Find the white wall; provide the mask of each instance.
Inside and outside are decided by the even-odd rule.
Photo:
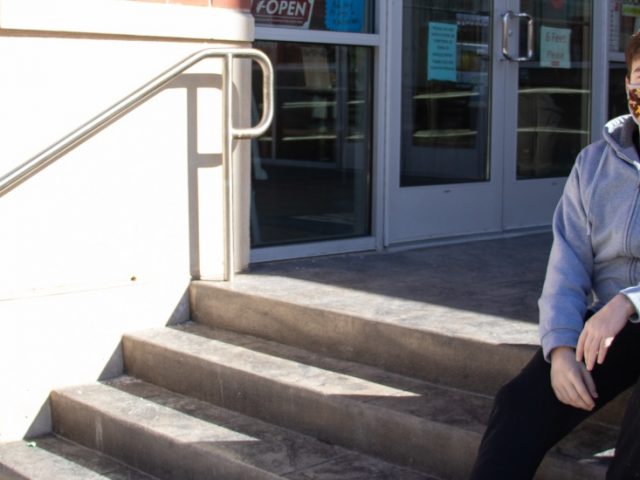
[[[188,308],[184,295],[192,274],[206,270],[210,277],[222,272],[222,204],[220,112],[220,62],[208,61],[190,70],[155,97],[0,199],[0,422],[0,442],[49,431],[50,423],[46,401],[51,388],[91,381],[120,373],[119,341],[123,332],[188,319]],[[0,177],[190,53],[209,45],[196,41],[151,40],[86,34],[82,38],[56,34],[20,34],[3,29],[3,4],[0,0]],[[252,31],[246,18],[239,18],[238,42],[224,45],[244,45]],[[245,145],[241,149],[245,166],[248,160]],[[179,7],[195,13],[203,7]],[[220,17],[228,24],[230,12]],[[241,230],[246,230],[247,219],[243,219]]]

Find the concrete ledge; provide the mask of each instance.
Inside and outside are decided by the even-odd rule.
[[[0,30],[20,30],[50,32],[79,33],[208,40],[242,42],[249,42],[254,40],[254,22],[252,15],[225,8],[209,8],[170,4],[160,4],[120,0],[58,0],[54,1],[38,0],[0,0]]]

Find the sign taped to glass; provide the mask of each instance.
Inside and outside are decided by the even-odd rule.
[[[358,32],[362,31],[364,22],[364,0],[325,0],[325,22],[327,30],[351,32]]]
[[[314,4],[314,0],[253,0],[252,5],[252,14],[254,15],[256,23],[280,26],[308,29],[310,22]]]
[[[456,48],[458,29],[457,24],[450,24],[435,22],[429,22],[428,47],[428,57],[427,68],[428,80],[433,80],[450,81],[455,82],[457,78],[457,53]]]
[[[541,26],[540,35],[540,67],[560,68],[567,69],[571,68],[570,47],[571,29]]]

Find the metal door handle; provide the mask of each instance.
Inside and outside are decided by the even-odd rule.
[[[534,53],[534,21],[532,16],[526,13],[515,13],[512,11],[508,11],[502,15],[503,23],[502,52],[505,58],[511,61],[522,62],[532,60]],[[527,20],[527,55],[522,57],[517,57],[515,58],[510,55],[509,48],[509,36],[510,38],[509,22],[511,18],[523,19],[523,18]]]

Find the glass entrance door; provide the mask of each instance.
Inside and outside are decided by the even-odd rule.
[[[505,159],[504,228],[517,228],[549,224],[552,212],[562,191],[565,180],[580,150],[590,141],[589,127],[591,115],[592,15],[592,0],[519,0],[507,5],[514,14],[502,16],[500,20],[507,39],[503,41],[502,47],[510,58],[505,63],[508,85],[517,85],[517,89],[505,89],[508,96],[507,104],[517,105],[517,110],[507,108],[505,112],[506,125],[518,125],[515,135],[506,137],[504,145]],[[532,52],[528,51],[526,43],[532,43]]]
[[[391,71],[398,72],[390,86],[391,118],[400,118],[401,122],[392,122],[390,146],[395,155],[390,160],[386,244],[418,242],[437,237],[450,237],[548,225],[566,176],[579,150],[589,141],[592,0],[405,0],[391,26],[403,34],[391,42]]]
[[[391,9],[391,30],[403,33],[392,38],[390,59],[395,78],[390,84],[390,117],[401,121],[392,121],[390,129],[390,154],[386,243],[391,244],[425,240],[434,237],[446,237],[499,229],[501,224],[499,176],[492,172],[491,140],[494,129],[491,124],[492,52],[491,16],[494,9],[491,0],[404,0]]]

